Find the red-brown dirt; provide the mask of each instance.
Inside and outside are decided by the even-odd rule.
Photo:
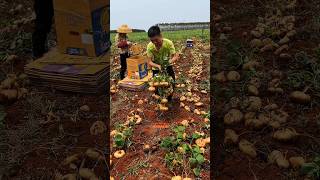
[[[298,132],[312,137],[301,136],[293,142],[283,143],[277,142],[271,137],[272,129],[268,128],[264,128],[259,131],[249,130],[242,125],[228,126],[224,125],[223,118],[227,112],[226,105],[228,102],[226,94],[215,94],[215,110],[217,117],[216,121],[217,125],[217,133],[215,137],[218,143],[214,145],[216,154],[215,163],[217,168],[214,172],[217,179],[302,179],[305,177],[300,174],[298,170],[286,169],[282,169],[272,164],[268,164],[268,155],[272,150],[276,149],[286,154],[287,158],[294,156],[303,156],[309,161],[313,160],[319,150],[319,129],[317,124],[318,120],[319,110],[315,105],[300,106],[292,103],[288,97],[288,93],[295,88],[289,87],[285,87],[285,95],[273,95],[264,90],[259,92],[261,98],[270,102],[275,102],[287,112],[290,116],[290,121],[283,126],[288,127],[294,127]],[[212,16],[218,14],[222,16],[222,20],[218,24],[224,24],[232,27],[232,31],[227,33],[228,39],[232,42],[239,42],[243,44],[250,42],[251,38],[243,37],[244,32],[250,33],[255,27],[259,16],[263,17],[267,8],[264,7],[272,2],[250,0],[236,1],[215,1],[212,5]],[[319,35],[309,26],[317,26],[312,22],[313,16],[310,14],[316,14],[316,7],[320,5],[315,2],[297,0],[296,14],[296,27],[298,34],[290,45],[289,53],[293,55],[301,51],[307,52],[309,56],[315,56],[314,49],[317,48],[320,41]],[[256,158],[252,159],[240,152],[237,145],[225,145],[223,141],[224,139],[224,130],[227,128],[233,129],[239,134],[244,134],[239,138],[244,138],[255,144],[258,154]],[[285,61],[280,61],[276,56],[271,53],[263,53],[258,56],[264,60],[262,71],[268,76],[269,69],[278,69],[287,75],[289,72],[288,64],[293,64],[293,60]],[[213,56],[220,66],[222,70],[228,70],[227,61],[227,57],[228,51],[219,39],[221,32],[218,32],[213,22],[212,42],[218,51]],[[216,83],[219,88],[233,89],[238,96],[243,95],[237,85],[232,86],[227,83],[223,84]],[[317,92],[315,92],[313,104],[318,104],[319,100],[316,96]],[[216,66],[214,69],[214,73],[220,72]],[[241,69],[233,68],[241,73]],[[312,34],[313,38],[309,39]]]
[[[134,127],[132,138],[131,140],[133,144],[126,151],[126,155],[121,159],[112,158],[113,164],[111,171],[111,175],[116,179],[159,179],[170,179],[174,175],[185,175],[178,172],[171,172],[166,165],[164,159],[165,155],[165,151],[159,147],[159,143],[163,138],[172,134],[171,128],[179,124],[181,121],[186,120],[194,119],[195,122],[204,122],[202,117],[191,112],[188,112],[182,108],[180,108],[180,96],[177,88],[176,88],[171,109],[169,111],[162,114],[154,110],[155,106],[151,96],[151,93],[146,90],[142,92],[132,92],[122,89],[114,95],[112,95],[111,111],[113,115],[111,118],[111,129],[113,129],[115,123],[124,123],[128,114],[131,110],[141,109],[144,113],[140,113],[143,120],[143,123]],[[178,69],[175,65],[176,76],[180,76],[178,72],[185,75],[190,68],[194,57],[190,51],[202,52],[203,55],[209,55],[209,49],[208,45],[200,43],[199,47],[195,50],[191,50],[184,53],[183,58],[176,64],[180,64]],[[209,58],[203,59],[203,66],[204,70],[202,75],[204,80],[208,77],[209,73],[207,69],[209,63]],[[207,110],[209,109],[209,99],[208,95],[204,95],[196,92],[201,97],[201,101],[206,105],[200,109]],[[201,174],[201,179],[210,179],[210,164],[204,166],[204,170]],[[129,173],[138,162],[143,162],[149,166],[137,169],[134,175]],[[156,147],[155,151],[146,154],[143,150],[143,144],[148,144]],[[201,131],[200,127],[197,125],[187,130],[188,132]],[[210,159],[210,151],[208,148],[205,154],[205,159]],[[148,99],[148,101],[141,105],[138,105],[138,100]],[[188,177],[193,177],[193,172],[184,172],[189,174]],[[129,98],[119,102],[121,98],[118,96]],[[112,148],[113,153],[117,148]],[[190,64],[185,63],[190,61]],[[117,60],[115,66],[117,65]]]

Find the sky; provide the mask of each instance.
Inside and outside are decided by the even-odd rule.
[[[191,22],[210,22],[210,0],[110,0],[110,20],[111,30],[115,30],[122,24],[128,24],[130,28],[148,30],[149,27],[158,23],[168,23]]]

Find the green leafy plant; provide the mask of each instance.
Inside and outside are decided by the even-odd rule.
[[[183,155],[179,153],[171,152],[170,152],[165,155],[165,160],[166,164],[169,168],[171,171],[175,168],[181,168],[183,164]]]
[[[203,80],[205,81],[201,81],[199,85],[200,89],[205,90],[210,90],[210,80]]]
[[[250,70],[248,71],[244,71],[243,75],[244,77],[243,76],[244,81],[248,82],[246,81],[248,81],[253,77],[257,76],[257,72],[254,70]]]
[[[175,148],[179,145],[178,144],[176,140],[176,138],[171,136],[172,137],[165,137],[161,142],[160,147],[167,149],[177,149]]]
[[[132,127],[128,127],[121,124],[117,126],[116,129],[118,133],[113,137],[113,140],[115,147],[122,148],[127,148],[131,146],[132,144],[131,140],[130,139],[133,133]]]
[[[314,162],[304,164],[301,168],[302,175],[303,174],[304,174],[314,178],[315,179],[319,179],[320,177],[320,157],[319,155],[312,161]]]
[[[210,111],[208,111],[208,113],[202,115],[203,118],[208,118],[210,121]]]
[[[152,78],[153,83],[165,83],[165,82],[169,83],[169,86],[158,86],[157,88],[159,95],[163,98],[167,98],[173,91],[174,81],[172,77],[168,75],[166,71],[162,71],[156,76]]]
[[[201,171],[201,165],[205,162],[205,158],[204,157],[201,153],[201,151],[199,147],[200,146],[195,146],[192,150],[192,155],[189,159],[190,165],[191,167],[195,167],[193,169],[194,174],[197,176],[199,176]]]
[[[150,167],[150,164],[146,161],[141,161],[137,162],[135,161],[131,164],[135,164],[134,165],[128,168],[127,167],[128,172],[130,175],[134,175],[136,176],[138,175],[138,171],[141,169]]]
[[[305,86],[309,86],[310,90],[313,91],[318,92],[320,89],[320,64],[313,60],[304,52],[300,52],[295,55],[295,60],[293,65],[292,66],[299,70],[292,70],[288,72],[288,76],[284,84],[289,87],[295,88],[296,89],[300,88],[301,89],[307,87]]]
[[[240,66],[244,63],[244,57],[241,55],[243,54],[242,50],[242,46],[240,42],[236,41],[231,41],[226,45],[227,51],[227,61],[229,66],[239,67]]]
[[[199,146],[195,145],[191,146],[192,142],[196,141],[195,140],[203,137],[201,134],[197,133],[193,133],[190,137],[186,135],[185,130],[186,132],[186,127],[184,126],[177,126],[173,128],[172,129],[172,130],[175,134],[175,136],[165,137],[161,142],[160,146],[168,151],[165,156],[165,161],[170,170],[172,170],[176,168],[178,169],[182,167],[183,163],[187,163],[183,160],[186,160],[189,165],[190,170],[192,169],[193,173],[197,176],[199,176],[201,172],[201,168],[205,161],[205,159]]]

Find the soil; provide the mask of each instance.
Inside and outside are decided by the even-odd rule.
[[[111,112],[114,114],[111,118],[111,129],[114,129],[116,123],[125,123],[128,113],[132,110],[141,109],[144,113],[140,113],[144,123],[135,126],[132,138],[133,143],[126,151],[126,155],[120,159],[111,158],[114,162],[111,171],[111,175],[116,179],[171,179],[172,176],[177,175],[186,176],[178,171],[171,172],[164,161],[166,151],[158,146],[159,144],[164,137],[170,136],[172,132],[171,128],[177,125],[184,120],[194,120],[196,124],[203,121],[202,117],[191,112],[188,112],[182,108],[180,108],[180,93],[176,87],[171,107],[168,112],[161,113],[154,110],[156,106],[150,92],[146,90],[141,92],[131,92],[120,88],[118,92],[112,96]],[[178,80],[182,75],[186,75],[187,71],[190,69],[192,60],[194,60],[193,53],[202,54],[203,56],[203,71],[201,80],[206,80],[209,75],[208,69],[209,59],[204,57],[209,57],[209,44],[206,42],[199,42],[194,49],[188,50],[184,53],[183,57],[178,61],[174,67],[176,74]],[[208,94],[202,94],[199,92],[193,92],[201,96],[201,101],[206,105],[200,109],[206,111],[209,109],[210,100]],[[149,165],[145,168],[139,168],[135,174],[130,174],[129,170],[133,168],[136,162],[144,162]],[[210,179],[210,164],[206,163],[200,176],[203,179]],[[143,148],[144,143],[157,148],[154,151],[149,153],[144,153]],[[202,131],[200,125],[194,125],[186,130],[187,132]],[[205,158],[210,160],[210,149],[206,148]],[[138,105],[139,99],[147,99],[148,101],[142,105]],[[191,177],[195,178],[192,172],[187,171],[188,177]],[[181,46],[182,42],[175,42],[176,46]],[[115,59],[114,63],[115,68],[117,65],[117,59]],[[128,98],[124,100],[119,104],[119,99]],[[113,153],[118,148],[111,148]],[[191,78],[192,82],[196,82],[196,80]],[[207,134],[208,130],[202,130]],[[117,70],[111,73],[118,73]],[[179,72],[182,72],[180,77]]]
[[[260,91],[260,96],[264,102],[273,102],[277,104],[290,115],[289,121],[282,127],[294,127],[299,133],[313,137],[301,136],[293,142],[283,143],[278,142],[272,139],[271,135],[274,130],[270,128],[264,128],[259,131],[249,130],[242,125],[228,126],[224,125],[223,118],[227,111],[226,107],[229,98],[225,93],[219,94],[214,94],[215,104],[214,110],[217,115],[216,121],[217,126],[215,137],[217,143],[213,145],[215,149],[215,162],[216,168],[214,172],[216,179],[303,179],[305,176],[299,173],[299,170],[290,169],[281,169],[275,165],[267,163],[267,155],[273,150],[277,149],[284,153],[287,158],[294,156],[303,156],[308,162],[312,161],[320,150],[319,137],[319,128],[318,121],[319,109],[316,104],[320,102],[316,95],[319,92],[314,92],[314,98],[312,103],[308,105],[298,105],[291,102],[288,97],[288,93],[295,89],[292,87],[284,87],[285,91],[284,95],[273,95],[264,90]],[[266,9],[265,6],[273,3],[273,1],[261,1],[249,0],[235,1],[231,0],[225,1],[215,1],[211,6],[212,17],[217,14],[221,15],[222,19],[219,25],[223,24],[233,27],[231,32],[225,33],[231,42],[239,42],[246,45],[251,39],[250,37],[243,37],[244,32],[250,33],[255,27],[258,21],[257,17],[264,17]],[[320,42],[319,34],[311,28],[317,24],[311,24],[313,18],[312,14],[316,14],[316,7],[319,7],[319,3],[308,1],[298,1],[295,14],[297,21],[295,26],[298,33],[294,39],[290,44],[289,54],[293,55],[301,51],[305,52],[310,56],[316,57],[314,49],[317,48]],[[239,138],[244,138],[254,143],[258,151],[257,158],[251,159],[240,152],[237,145],[228,145],[224,144],[224,132],[226,128],[233,129],[239,134],[244,134]],[[219,38],[221,33],[217,31],[216,27],[213,22],[212,27],[212,39],[217,39],[211,43],[216,47],[217,51],[213,56],[219,66],[213,68],[214,74],[223,70],[228,71],[231,67],[228,65],[227,58],[228,51]],[[267,77],[270,69],[277,69],[283,72],[287,76],[289,72],[288,64],[294,63],[292,59],[288,61],[282,61],[271,53],[264,53],[258,55],[260,59],[264,59],[263,67],[260,71],[264,72]],[[241,96],[243,95],[238,84],[231,85],[227,83],[221,84],[217,83],[217,87],[234,90],[234,96]],[[232,68],[244,75],[240,68]],[[262,89],[267,85],[262,85]]]
[[[108,137],[106,132],[95,136],[90,134],[90,128],[95,121],[102,121],[107,124],[109,106],[108,101],[110,96],[102,94],[98,95],[80,94],[60,91],[48,88],[36,87],[31,84],[26,83],[25,87],[29,92],[26,97],[17,101],[0,104],[4,106],[6,115],[0,128],[1,135],[0,142],[0,179],[55,179],[56,174],[60,174],[77,173],[78,170],[62,165],[63,160],[67,157],[77,153],[83,153],[89,148],[94,148],[100,151],[102,155],[109,159]],[[19,18],[32,16],[33,10],[33,0],[18,0],[14,2],[5,0],[0,2],[0,8],[1,12],[0,23],[0,80],[5,79],[7,74],[18,74],[23,73],[24,66],[32,60],[31,47],[31,36],[34,24],[33,20],[25,24],[14,27],[13,22]],[[107,179],[107,166],[105,162],[93,160],[83,157],[80,162],[75,163],[79,169],[82,162],[84,167],[91,168],[101,179]],[[4,62],[6,56],[14,54],[18,56],[15,62],[9,63]],[[54,118],[45,124],[49,111],[60,118]],[[89,112],[84,112],[79,109],[82,105],[87,105],[91,108]],[[18,45],[14,49],[9,48],[12,42],[22,42],[22,46]],[[54,29],[50,35],[49,42],[55,42]],[[10,13],[9,11],[19,6],[21,3],[22,8],[14,13]]]

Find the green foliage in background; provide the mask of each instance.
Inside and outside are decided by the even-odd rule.
[[[167,38],[173,41],[182,41],[193,38],[194,37],[198,39],[201,39],[205,41],[209,41],[210,39],[210,30],[208,29],[203,30],[199,29],[200,30],[191,30],[171,31],[167,31],[163,32],[163,37]],[[139,43],[147,41],[148,43],[149,39],[147,35],[147,32],[133,32],[135,33],[131,33],[128,35],[130,41]],[[114,45],[115,37],[116,33],[111,33],[111,41]]]

